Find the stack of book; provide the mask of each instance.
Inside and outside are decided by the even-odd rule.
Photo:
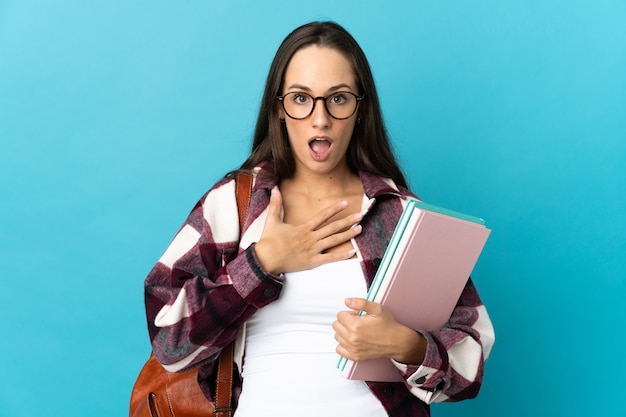
[[[429,331],[444,327],[449,320],[490,233],[483,219],[445,209],[415,200],[410,200],[404,209],[365,299],[380,303],[390,311],[398,322],[412,329]],[[337,366],[346,378],[370,381],[402,381],[401,375],[389,358],[357,362],[341,357]]]

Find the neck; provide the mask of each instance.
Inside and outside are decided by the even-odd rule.
[[[339,169],[329,173],[320,173],[296,171],[293,178],[281,181],[281,188],[287,190],[295,191],[310,198],[321,200],[328,197],[346,194],[356,188],[360,188],[361,184],[358,176],[345,167],[345,169]]]

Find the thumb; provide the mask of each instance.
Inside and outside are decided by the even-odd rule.
[[[347,298],[345,301],[345,305],[349,308],[353,310],[360,311],[370,314],[376,314],[380,312],[380,304],[372,302],[362,298]]]
[[[270,197],[270,201],[268,211],[268,218],[277,221],[282,221],[283,215],[282,196],[278,188],[279,187],[274,187],[271,191]]]

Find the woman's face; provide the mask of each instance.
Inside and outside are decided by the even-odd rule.
[[[315,174],[330,174],[339,170],[348,169],[346,153],[357,118],[358,110],[347,119],[339,120],[332,117],[327,111],[323,100],[315,100],[313,114],[301,120],[295,120],[284,113],[282,105],[278,114],[284,119],[296,165],[296,173]],[[288,95],[284,100],[291,100],[291,106],[300,106],[312,99],[304,95],[288,93],[305,93],[312,97],[325,97],[340,92],[347,92],[358,95],[353,69],[346,57],[336,50],[328,47],[314,45],[303,48],[294,54],[285,72],[282,95]],[[329,103],[332,112],[332,106],[340,106],[343,98],[349,95],[338,95],[331,99],[334,103]],[[338,115],[340,111],[335,110],[333,114]]]

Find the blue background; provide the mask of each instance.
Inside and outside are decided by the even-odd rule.
[[[266,73],[279,42],[296,26],[314,19],[334,19],[354,34],[370,59],[394,144],[414,190],[426,201],[484,217],[493,232],[473,275],[496,327],[497,339],[480,396],[476,400],[433,406],[434,416],[499,416],[556,415],[626,416],[624,394],[626,218],[626,2],[617,0],[340,2],[142,1],[0,1],[0,371],[1,416],[125,416],[132,384],[149,351],[143,308],[142,281],[201,194],[225,172],[240,165],[247,153]]]

